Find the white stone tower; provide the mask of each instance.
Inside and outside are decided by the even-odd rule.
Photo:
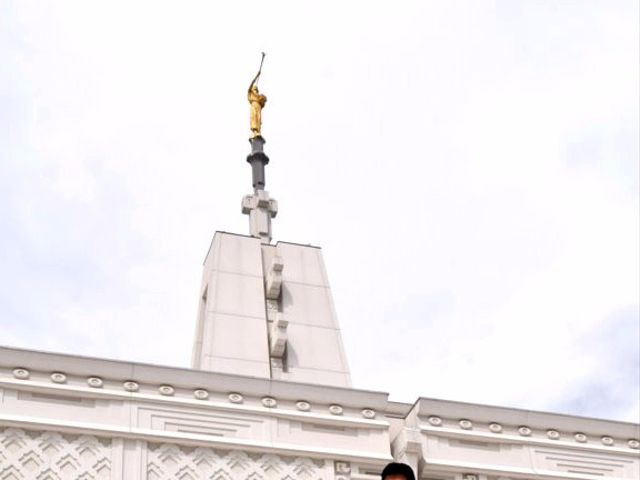
[[[192,366],[197,369],[306,383],[350,387],[350,376],[321,250],[317,247],[281,242],[272,245],[271,219],[277,214],[277,203],[265,189],[265,165],[270,161],[263,150],[265,141],[260,135],[250,140],[252,149],[246,160],[251,164],[254,193],[243,198],[242,212],[249,215],[250,236],[220,232],[216,232],[204,264],[196,333],[193,351]]]

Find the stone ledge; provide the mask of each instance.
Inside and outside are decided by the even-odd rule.
[[[186,446],[206,446],[231,449],[241,449],[245,451],[262,453],[271,452],[281,455],[301,455],[307,457],[324,459],[328,457],[336,460],[364,462],[381,465],[392,460],[391,454],[384,455],[345,449],[306,447],[287,443],[217,437],[209,435],[166,431],[160,432],[147,429],[114,427],[91,423],[68,421],[61,422],[50,420],[45,420],[27,416],[11,415],[0,415],[0,425],[31,430],[52,430],[59,432],[78,434],[88,434],[105,437],[131,439],[160,443],[175,443]]]
[[[493,433],[465,430],[459,430],[443,427],[420,425],[419,428],[421,432],[432,436],[463,439],[470,440],[472,439],[490,443],[519,444],[538,445],[548,447],[561,448],[575,450],[585,450],[629,456],[640,457],[640,452],[627,445],[628,439],[618,439],[619,442],[624,442],[625,447],[620,447],[555,440],[532,437],[531,436],[525,437],[515,435],[500,433],[493,434]]]

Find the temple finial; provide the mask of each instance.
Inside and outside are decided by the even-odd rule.
[[[262,110],[266,103],[266,96],[260,93],[257,86],[265,56],[263,51],[259,69],[249,87],[247,95],[250,106],[250,128],[252,133],[249,141],[251,145],[251,152],[247,157],[247,162],[252,166],[252,183],[255,194],[244,196],[242,203],[242,213],[250,216],[250,233],[252,237],[260,238],[263,243],[270,243],[272,237],[271,232],[271,219],[277,215],[277,203],[274,199],[270,199],[268,192],[264,190],[266,185],[265,174],[265,167],[269,162],[269,158],[264,152],[265,139],[261,135],[262,118],[261,116]]]

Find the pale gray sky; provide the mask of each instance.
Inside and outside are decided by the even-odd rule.
[[[639,62],[638,1],[231,2],[5,1],[0,4],[0,344],[173,365],[189,365],[202,261],[214,230],[248,233],[247,219],[240,212],[240,197],[250,191],[246,90],[263,50],[268,52],[260,87],[268,97],[263,130],[270,159],[266,185],[281,207],[274,224],[275,239],[322,245],[355,387],[388,391],[393,399],[412,402],[419,395],[638,421],[640,415],[639,356],[639,138]]]

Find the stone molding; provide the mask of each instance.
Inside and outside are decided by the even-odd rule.
[[[370,409],[380,412],[385,411],[388,401],[388,393],[326,385],[318,385],[237,375],[184,368],[122,361],[4,347],[0,347],[0,381],[19,381],[23,384],[33,384],[80,388],[94,393],[102,391],[124,392],[124,382],[135,382],[138,386],[138,393],[159,395],[158,388],[163,385],[174,388],[173,399],[194,399],[194,390],[206,390],[210,395],[210,401],[226,399],[230,392],[241,393],[246,399],[253,398],[258,399],[269,394],[280,401],[289,400],[293,411],[295,401],[303,400],[311,403],[313,412],[328,412],[328,406],[335,403],[344,407],[346,417],[363,418],[362,409]],[[51,377],[52,372],[65,375],[65,383],[55,383]]]
[[[524,436],[516,434],[473,431],[440,427],[435,427],[424,424],[419,426],[420,431],[425,434],[441,437],[464,439],[465,440],[475,440],[494,443],[501,443],[524,444],[557,447],[579,450],[589,450],[636,456],[638,455],[638,450],[630,445],[634,439],[626,439],[622,438],[614,439],[614,443],[604,442],[599,438],[594,438],[591,443],[583,442],[576,440],[551,440],[544,436]],[[567,437],[573,434],[571,432],[564,432]]]
[[[508,437],[511,442],[550,442],[555,445],[563,442],[579,448],[585,446],[610,450],[614,448],[630,451],[637,451],[634,442],[640,435],[640,425],[632,423],[510,408],[421,398],[414,405],[407,417],[412,419],[412,425],[425,431],[448,432],[452,435],[479,435],[483,438],[499,440]],[[613,443],[607,440],[601,440],[605,437],[613,439]]]
[[[338,406],[343,413],[343,407],[335,404],[325,405],[312,404],[304,401],[310,408],[302,409],[296,406],[300,399],[294,405],[283,408],[278,406],[276,398],[270,396],[248,399],[243,396],[237,400],[239,394],[234,392],[227,395],[227,402],[212,400],[208,391],[203,389],[196,389],[190,397],[178,397],[174,395],[175,390],[169,385],[156,386],[157,394],[142,393],[137,382],[127,381],[123,383],[122,389],[93,388],[36,381],[13,380],[0,378],[0,387],[10,388],[27,391],[45,391],[55,394],[75,394],[87,398],[104,398],[135,399],[146,402],[169,404],[249,413],[301,420],[311,420],[322,423],[347,425],[378,429],[385,429],[389,425],[386,421],[369,418],[374,411],[366,408],[356,413],[350,411],[350,416],[338,415],[333,413]],[[255,405],[248,404],[248,400],[255,400]],[[275,400],[267,405],[265,399]],[[164,393],[167,389],[171,389],[171,393]]]
[[[464,480],[464,476],[460,475],[460,472],[466,472],[462,475],[475,476],[479,480],[489,477],[504,480],[516,479],[565,480],[583,480],[597,478],[623,478],[634,479],[638,476],[633,474],[624,477],[620,476],[594,476],[594,474],[576,473],[563,472],[529,467],[507,467],[503,465],[488,465],[484,463],[462,461],[453,461],[434,459],[429,459],[426,465],[431,473],[440,477],[450,478],[453,480],[459,479]]]
[[[210,435],[174,432],[110,426],[80,422],[67,421],[63,422],[25,416],[0,414],[0,427],[6,427],[34,431],[48,431],[76,435],[93,435],[101,437],[144,441],[156,443],[174,443],[190,447],[196,447],[200,446],[224,449],[239,449],[249,452],[269,452],[280,455],[302,455],[311,458],[325,458],[329,457],[348,462],[363,462],[375,465],[382,465],[392,460],[391,454],[378,454],[374,452],[325,447],[317,447],[260,440],[250,440],[214,437]]]

